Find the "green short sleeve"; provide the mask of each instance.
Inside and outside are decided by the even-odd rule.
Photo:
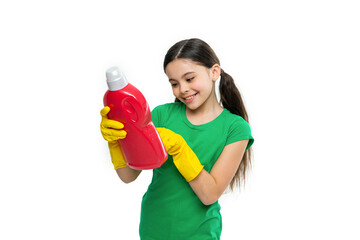
[[[161,106],[158,106],[154,108],[151,112],[151,117],[153,122],[155,126],[156,127],[160,127],[160,110]]]
[[[228,136],[226,141],[226,145],[239,141],[247,139],[249,139],[249,141],[246,150],[250,148],[254,141],[254,139],[251,134],[251,130],[249,125],[245,120],[241,118],[237,118],[230,127],[229,130]]]

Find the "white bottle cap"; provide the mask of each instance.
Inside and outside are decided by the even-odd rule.
[[[128,83],[128,82],[125,76],[118,67],[115,66],[110,68],[106,71],[107,84],[110,91],[115,91],[124,88]]]

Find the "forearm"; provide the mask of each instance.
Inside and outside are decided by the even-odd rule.
[[[210,173],[203,169],[200,173],[196,178],[189,182],[192,188],[202,202],[206,205],[212,204],[217,201],[230,183],[234,176],[239,166],[247,145],[248,140],[243,140],[228,145],[225,147],[222,153],[214,165]]]
[[[197,195],[204,205],[208,205],[212,204],[217,201],[220,197],[222,195],[223,191],[217,184],[215,178],[209,173],[205,170],[203,168],[200,173],[196,178],[189,182],[189,183],[191,187],[195,193]]]
[[[127,166],[127,167],[120,168],[116,169],[117,174],[121,180],[125,183],[129,183],[134,181],[138,177],[141,172],[141,170],[136,170],[131,168]]]

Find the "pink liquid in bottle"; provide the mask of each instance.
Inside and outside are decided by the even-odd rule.
[[[108,118],[114,120],[124,123],[124,129],[127,133],[127,136],[123,139],[118,140],[121,146],[123,154],[127,163],[131,168],[141,170],[152,169],[160,167],[167,160],[167,154],[160,137],[151,119],[151,113],[147,102],[144,96],[139,90],[129,83],[121,71],[116,67],[112,67],[106,71],[107,82],[109,90],[104,94],[104,106],[109,106],[111,110],[108,114]]]

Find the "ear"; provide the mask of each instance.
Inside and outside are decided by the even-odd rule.
[[[221,68],[219,64],[215,64],[211,67],[210,72],[211,70],[212,81],[215,82],[219,79],[221,72]]]

